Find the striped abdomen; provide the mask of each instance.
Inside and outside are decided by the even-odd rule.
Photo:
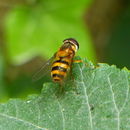
[[[58,60],[54,61],[52,65],[51,76],[53,79],[53,81],[58,82],[62,82],[65,77],[66,77],[68,69],[70,68],[71,60],[66,58],[64,59],[65,58]]]

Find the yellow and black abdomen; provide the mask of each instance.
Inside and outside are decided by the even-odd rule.
[[[66,77],[68,70],[70,67],[70,63],[71,63],[69,59],[65,58],[65,60],[63,57],[62,59],[54,61],[52,65],[51,74],[52,79],[53,77],[53,81],[58,82],[62,82],[65,77]]]

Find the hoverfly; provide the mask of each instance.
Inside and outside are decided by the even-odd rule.
[[[71,68],[73,61],[73,59],[77,50],[79,49],[79,44],[76,40],[72,38],[68,38],[63,41],[63,44],[55,54],[47,61],[45,65],[43,65],[39,71],[33,76],[33,80],[37,80],[44,76],[48,70],[48,66],[52,67],[51,68],[50,70],[51,70],[50,74],[52,78],[53,81],[55,82],[62,83],[65,78],[67,75],[67,74]]]

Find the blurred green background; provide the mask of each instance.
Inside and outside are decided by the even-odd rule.
[[[130,70],[130,62],[129,60],[130,54],[130,0],[111,0],[107,1],[101,0],[82,0],[78,1],[72,0],[46,0],[48,1],[40,0],[12,0],[14,1],[6,0],[0,0],[0,102],[5,101],[10,98],[18,97],[25,98],[28,94],[35,93],[40,93],[43,83],[51,80],[46,76],[40,80],[36,82],[32,82],[31,77],[39,67],[48,59],[54,54],[61,45],[63,40],[71,37],[76,39],[80,44],[80,48],[77,54],[81,57],[85,57],[92,61],[95,65],[98,62],[105,62],[109,64],[114,64],[121,68],[126,67]]]

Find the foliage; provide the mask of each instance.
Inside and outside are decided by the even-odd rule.
[[[54,83],[46,83],[43,85],[43,89],[41,94],[36,96],[36,95],[29,96],[27,100],[13,99],[10,100],[6,103],[0,105],[0,129],[21,129],[42,130],[46,129],[53,130],[66,130],[64,129],[70,130],[74,129],[83,130],[90,129],[88,130],[96,129],[109,130],[109,129],[113,130],[126,129],[124,130],[130,129],[130,124],[129,120],[130,112],[129,110],[130,106],[130,90],[129,92],[130,86],[130,75],[129,71],[125,68],[121,70],[114,66],[110,66],[106,64],[101,64],[97,67],[93,66],[94,65],[85,59],[84,63],[74,63],[72,72],[73,76],[73,80],[68,81],[63,85],[64,89],[61,90],[59,85]]]
[[[130,129],[129,117],[130,99],[129,93],[130,75],[129,71],[125,68],[121,70],[114,66],[110,66],[106,64],[100,64],[95,66],[87,60],[79,64],[74,63],[73,67],[71,80],[67,80],[62,86],[48,81],[47,77],[39,82],[35,83],[30,82],[30,78],[22,73],[14,82],[9,82],[5,77],[6,63],[4,60],[6,59],[0,51],[0,102],[10,97],[24,97],[30,93],[38,93],[40,90],[40,83],[43,83],[43,88],[41,93],[36,95],[32,95],[25,99],[11,99],[7,102],[0,105],[0,129],[6,129],[10,130],[15,129],[29,129],[33,130],[40,129],[54,129],[58,130],[65,129],[69,130],[76,129],[84,129],[82,130],[91,129],[114,129]],[[65,38],[72,37],[76,38],[80,44],[80,48],[79,55],[83,57],[88,57],[93,61],[95,61],[95,56],[89,32],[87,31],[83,22],[83,13],[90,4],[90,0],[84,0],[76,1],[72,0],[67,2],[66,0],[49,0],[47,1],[37,0],[26,6],[22,6],[14,8],[12,10],[6,18],[6,34],[8,51],[7,50],[10,61],[6,61],[15,64],[22,63],[39,54],[45,57],[51,57],[57,49],[61,46],[62,42]]]
[[[54,0],[50,0],[46,1],[40,1],[31,6],[25,6],[14,8],[8,16],[6,22],[6,34],[7,38],[9,55],[12,62],[16,64],[20,63],[24,63],[24,62],[38,54],[42,55],[45,57],[51,57],[56,50],[61,46],[63,40],[70,37],[76,38],[79,41],[80,45],[80,50],[79,55],[83,57],[89,56],[88,57],[93,61],[95,61],[95,56],[92,45],[91,39],[88,32],[86,32],[85,25],[85,23],[83,23],[83,11],[84,13],[86,7],[89,5],[91,0],[83,0],[77,1],[73,0],[66,2],[68,1],[62,0],[63,1],[58,0],[52,1]]]
[[[4,63],[4,58],[1,52],[0,53],[0,102],[3,101],[8,98],[8,93],[7,95],[6,87],[4,86],[6,86],[3,79],[4,77],[5,68],[3,67],[5,66]],[[0,48],[0,50],[1,50],[1,49]]]
[[[128,68],[130,68],[130,61],[128,59],[130,56],[129,50],[130,50],[129,38],[130,30],[130,14],[129,16],[130,8],[130,4],[123,13],[122,11],[123,15],[120,16],[118,21],[116,22],[109,40],[108,43],[109,45],[106,50],[107,57],[106,55],[105,62],[106,62],[110,64],[115,64],[119,67],[121,68],[125,66]]]

